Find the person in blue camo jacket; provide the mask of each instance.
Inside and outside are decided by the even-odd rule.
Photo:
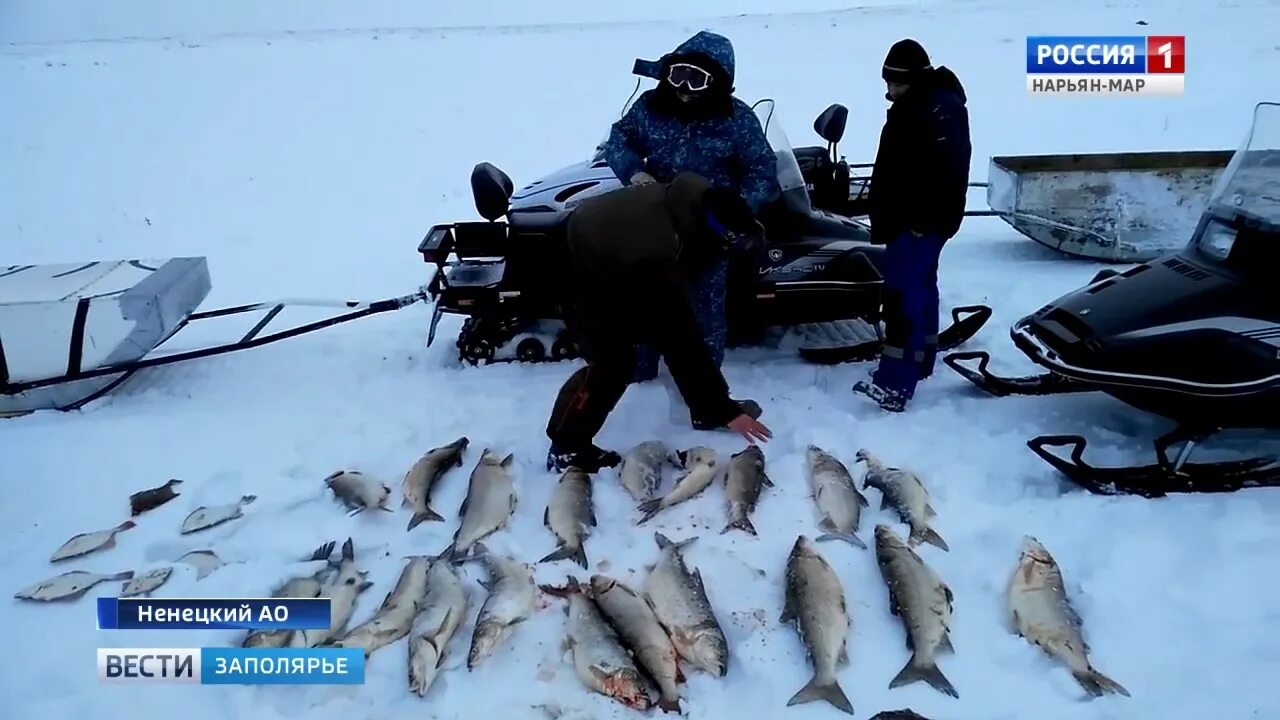
[[[613,125],[603,153],[610,168],[625,185],[671,181],[679,172],[690,171],[705,177],[713,186],[738,192],[754,214],[778,195],[777,160],[758,119],[749,106],[734,96],[735,60],[731,41],[720,35],[705,30],[690,37],[662,59],[659,86],[642,94],[623,117]],[[716,365],[722,364],[726,337],[725,296],[730,259],[726,258],[705,271],[694,285],[694,301],[699,323]],[[657,376],[658,354],[646,346],[637,346],[634,382],[644,382]],[[739,237],[733,250],[742,263],[753,263],[764,241],[761,235]]]
[[[964,214],[971,157],[971,143],[965,91],[955,74],[946,67],[934,68],[924,48],[914,40],[904,39],[891,46],[881,70],[891,105],[887,113],[870,182],[870,222],[873,242],[886,245],[884,260],[885,291],[883,305],[885,336],[881,358],[870,382],[855,383],[852,391],[869,396],[886,411],[901,412],[913,397],[919,381],[931,375],[936,360],[939,323],[938,268],[943,245],[958,232]]]

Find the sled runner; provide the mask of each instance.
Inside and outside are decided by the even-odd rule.
[[[205,257],[177,258],[105,261],[68,264],[0,266],[0,418],[43,409],[73,410],[112,391],[140,369],[216,355],[271,343],[378,313],[399,309],[424,299],[423,292],[371,303],[338,301],[282,300],[197,312],[212,287]],[[172,338],[181,330],[207,325],[228,325],[229,320],[239,320],[242,327],[232,342],[209,343],[185,350],[167,350]],[[268,332],[268,326],[290,308],[325,308],[327,317]]]
[[[1245,487],[1280,485],[1280,459],[1269,457],[1214,463],[1188,463],[1193,446],[1220,432],[1235,429],[1280,431],[1280,300],[1275,289],[1275,269],[1280,266],[1280,103],[1257,104],[1249,134],[1215,184],[1188,242],[1181,249],[1121,272],[1102,271],[1086,286],[1057,299],[1013,324],[1010,335],[1016,347],[1047,373],[1006,379],[986,370],[990,357],[984,352],[953,353],[943,362],[982,390],[996,396],[1101,391],[1135,408],[1175,421],[1179,429],[1156,441],[1157,464],[1130,468],[1096,468],[1082,461],[1085,439],[1074,435],[1043,436],[1029,441],[1031,449],[1074,482],[1093,492],[1138,494],[1153,497],[1173,492],[1223,492]],[[1072,446],[1071,459],[1063,459],[1048,448]],[[1185,443],[1177,458],[1170,461],[1167,450],[1178,442]]]

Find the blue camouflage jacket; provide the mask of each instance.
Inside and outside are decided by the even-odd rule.
[[[767,140],[758,118],[748,105],[731,95],[735,69],[734,52],[730,41],[721,35],[704,31],[691,37],[664,59],[663,68],[682,59],[695,59],[700,66],[714,64],[713,85],[708,91],[718,90],[721,94],[704,112],[690,113],[682,111],[669,88],[659,87],[643,93],[623,117],[613,125],[604,149],[604,158],[615,174],[626,184],[635,173],[643,170],[660,182],[669,182],[681,171],[692,171],[705,177],[713,186],[737,191],[755,213],[779,194],[776,155]]]

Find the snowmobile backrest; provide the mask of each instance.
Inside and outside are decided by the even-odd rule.
[[[816,133],[826,141],[833,144],[839,143],[845,131],[848,115],[848,108],[838,103],[833,103],[816,118],[813,126]]]
[[[477,210],[481,217],[490,222],[496,221],[507,213],[514,186],[510,176],[489,162],[481,162],[474,167],[470,179],[474,202]]]

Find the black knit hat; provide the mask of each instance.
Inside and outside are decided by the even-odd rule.
[[[932,69],[931,61],[926,51],[917,41],[908,38],[899,41],[892,45],[887,54],[882,69],[882,78],[888,82],[908,84],[914,80],[924,71]]]

